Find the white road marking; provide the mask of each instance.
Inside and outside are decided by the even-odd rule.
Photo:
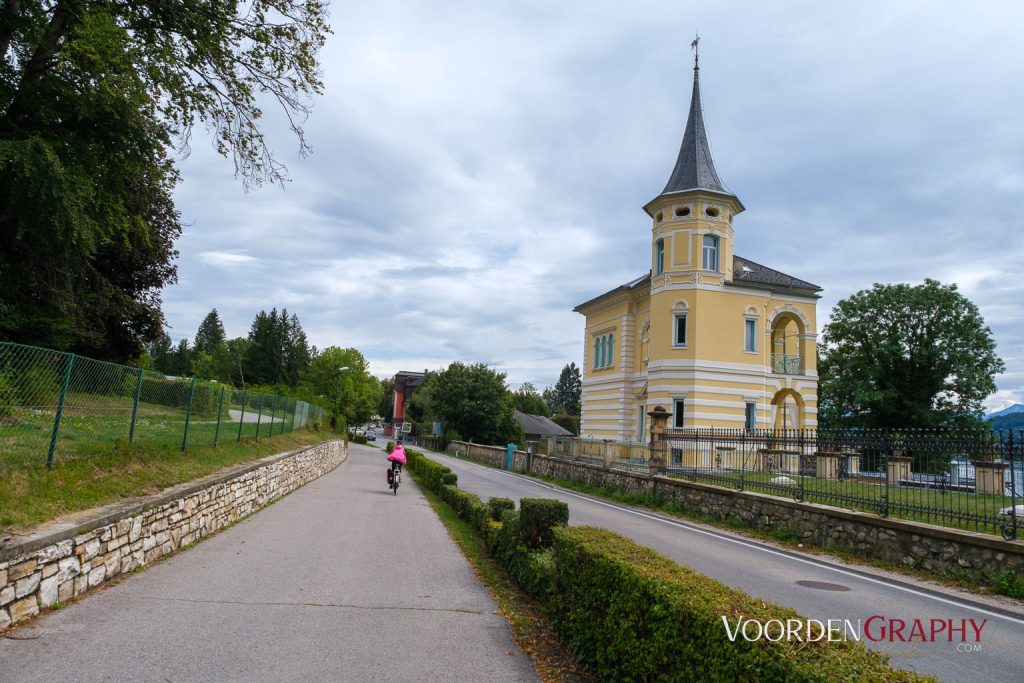
[[[581,494],[557,487],[509,472],[488,467],[457,458],[452,458],[460,462],[513,478],[607,507],[698,533],[794,561],[835,572],[842,575],[880,585],[957,607],[970,610],[989,616],[1012,622],[1024,626],[1024,620],[998,612],[991,611],[975,605],[950,599],[904,586],[850,571],[822,562],[799,557],[792,554],[781,552],[767,547],[664,518],[617,505]]]

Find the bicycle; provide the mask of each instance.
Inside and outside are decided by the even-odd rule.
[[[401,468],[401,464],[393,461],[391,468],[387,470],[387,479],[389,487],[392,489],[394,495],[397,495],[397,491],[400,483]]]

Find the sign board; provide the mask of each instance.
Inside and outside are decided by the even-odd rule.
[[[435,436],[442,436],[443,432],[442,431],[442,423],[439,421],[434,421],[432,428],[432,434]]]
[[[401,432],[404,434],[409,434],[412,428],[412,424],[409,422],[403,422],[401,428]]]

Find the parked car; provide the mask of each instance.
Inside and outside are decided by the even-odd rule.
[[[376,440],[376,434],[374,430],[368,430],[366,433],[367,440],[371,442],[375,442]]]

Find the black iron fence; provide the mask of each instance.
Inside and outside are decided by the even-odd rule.
[[[1016,539],[1019,520],[1024,513],[1023,430],[995,433],[988,430],[742,430],[710,429],[665,430],[655,441],[664,441],[664,467],[671,476],[839,507],[970,530],[999,534],[1008,539]]]

